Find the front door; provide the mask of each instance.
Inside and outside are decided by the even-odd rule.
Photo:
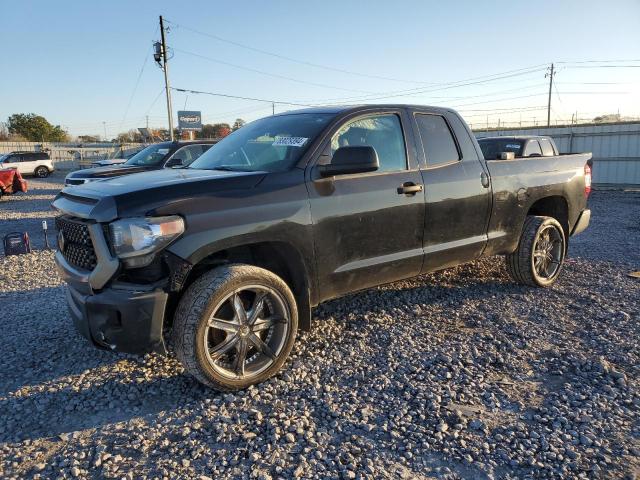
[[[404,111],[388,111],[357,116],[346,121],[335,130],[320,162],[327,163],[337,148],[344,146],[370,145],[377,151],[380,167],[376,172],[343,175],[327,178],[313,177],[309,188],[317,264],[319,297],[321,301],[354,291],[420,274],[423,258],[424,192],[421,188],[422,178],[411,148],[406,147],[412,140],[406,138],[403,119]]]

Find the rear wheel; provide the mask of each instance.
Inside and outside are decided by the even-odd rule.
[[[187,371],[202,383],[220,390],[233,390],[242,389],[270,378],[281,368],[288,356],[295,340],[298,321],[296,305],[293,295],[284,281],[273,273],[261,268],[247,265],[236,264],[216,268],[201,277],[190,286],[181,300],[176,311],[172,335],[177,356]]]
[[[48,169],[43,166],[41,166],[36,168],[34,173],[36,177],[40,178],[44,178],[48,177],[50,173]]]
[[[563,228],[557,220],[551,217],[535,216],[528,216],[525,221],[518,246],[516,251],[505,257],[507,269],[510,275],[516,282],[527,285],[545,287],[552,285],[557,279],[561,271],[566,251],[566,238]]]

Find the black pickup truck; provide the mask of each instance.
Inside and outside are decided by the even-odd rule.
[[[217,143],[187,168],[135,174],[64,189],[52,203],[57,212],[58,248],[55,259],[68,286],[68,306],[78,330],[96,346],[129,353],[166,352],[166,338],[187,370],[204,384],[220,389],[240,389],[269,378],[281,368],[293,345],[298,328],[310,329],[311,309],[321,302],[356,291],[468,262],[483,256],[505,255],[507,269],[517,283],[545,287],[554,283],[561,271],[570,236],[585,230],[591,217],[586,203],[590,188],[589,154],[562,155],[530,160],[485,160],[469,128],[455,111],[443,108],[395,105],[304,109],[254,121]]]

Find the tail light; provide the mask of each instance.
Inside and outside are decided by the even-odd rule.
[[[591,170],[590,166],[586,163],[584,167],[585,187],[584,191],[585,193],[585,197],[588,197],[591,191],[591,185],[592,181]]]

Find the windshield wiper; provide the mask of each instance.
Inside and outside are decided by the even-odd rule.
[[[238,167],[240,166],[226,165],[223,165],[219,166],[215,166],[209,169],[215,170],[228,171],[236,171],[245,172],[252,171],[250,170],[245,169]]]

